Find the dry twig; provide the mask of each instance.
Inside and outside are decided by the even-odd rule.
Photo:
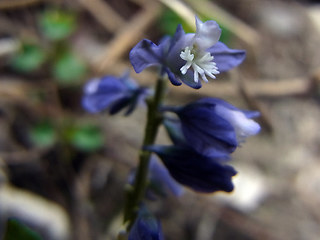
[[[196,15],[194,11],[188,6],[183,2],[178,0],[160,0],[163,4],[171,9],[178,14],[181,18],[185,20],[188,25],[193,29],[195,30],[195,26],[194,17]]]
[[[125,24],[125,20],[115,11],[105,2],[101,0],[79,0],[80,4],[90,12],[96,19],[106,30],[111,32],[115,32],[119,29]]]
[[[160,4],[153,1],[148,1],[143,7],[140,13],[139,13],[130,20],[127,25],[122,28],[117,32],[115,37],[109,42],[104,53],[99,57],[97,63],[94,65],[98,72],[102,73],[107,71],[116,65],[120,57],[132,47],[141,37],[145,29],[149,27],[159,15],[162,9]]]
[[[23,7],[27,7],[25,6],[36,4],[41,2],[44,0],[1,0],[0,3],[0,9],[18,8]]]

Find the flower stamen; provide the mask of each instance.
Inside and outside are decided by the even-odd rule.
[[[182,59],[186,61],[185,65],[180,68],[181,73],[184,75],[191,66],[194,72],[194,82],[198,83],[199,79],[199,75],[200,75],[203,81],[208,82],[206,75],[214,79],[216,78],[214,74],[219,74],[219,72],[215,62],[213,61],[214,57],[208,52],[205,52],[197,50],[193,46],[191,47],[187,46],[184,50],[181,51],[180,55],[181,59]]]

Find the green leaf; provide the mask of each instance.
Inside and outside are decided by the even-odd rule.
[[[18,221],[13,219],[9,219],[11,220],[8,220],[7,225],[6,232],[3,240],[40,240],[42,239],[39,234],[29,228]]]
[[[12,58],[11,63],[12,67],[17,70],[23,72],[30,72],[35,70],[39,68],[44,61],[45,61],[46,57],[44,50],[37,45],[33,44],[23,43],[21,46],[20,51]]]
[[[53,66],[53,74],[57,80],[60,85],[72,85],[79,84],[87,71],[85,63],[74,54],[70,52],[65,52],[58,58],[57,59]]]
[[[60,10],[53,9],[55,10],[48,10],[43,13],[40,17],[39,20],[39,24],[41,28],[44,35],[51,40],[55,40],[53,41],[65,39],[67,37],[72,33],[73,33],[76,27],[76,19],[74,14]]]
[[[33,143],[38,146],[41,147],[48,147],[52,145],[56,142],[57,138],[57,136],[54,127],[51,122],[45,121],[43,122],[41,122],[34,126],[30,131],[30,137]]]
[[[96,126],[90,125],[81,125],[83,126],[78,126],[73,129],[73,133],[71,136],[71,143],[76,147],[84,151],[93,151],[97,150],[102,147],[104,142],[103,140],[103,136],[100,129]]]

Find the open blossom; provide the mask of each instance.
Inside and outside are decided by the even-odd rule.
[[[150,146],[146,146],[145,149],[156,153],[161,159],[171,175],[177,182],[199,192],[208,193],[219,191],[231,192],[234,187],[232,181],[232,177],[237,173],[231,166],[224,164],[226,159],[205,156],[186,146],[167,146],[154,145]]]
[[[133,80],[129,78],[128,74],[126,74],[119,78],[111,75],[100,78],[92,79],[85,85],[84,90],[84,95],[82,99],[82,104],[84,108],[89,112],[94,113],[99,112],[103,110],[108,109],[110,114],[114,114],[127,107],[126,115],[130,114],[135,108],[137,104],[143,100],[149,93],[149,91],[147,88],[139,87]]]
[[[180,24],[172,38],[168,37],[164,38],[158,45],[149,40],[145,39],[139,42],[131,51],[129,57],[134,69],[138,73],[148,67],[156,65],[161,66],[162,72],[167,74],[169,79],[173,85],[181,85],[182,82],[193,88],[201,88],[201,79],[207,83],[208,78],[215,78],[215,75],[229,70],[238,65],[245,59],[245,51],[229,49],[225,44],[219,42],[221,31],[218,24],[214,21],[209,21],[203,22],[196,17],[196,33],[185,33]]]
[[[260,130],[260,125],[251,118],[259,117],[259,112],[241,110],[222,100],[217,98],[204,98],[181,107],[168,107],[167,110],[176,113],[180,121],[177,123],[170,123],[175,125],[175,140],[177,136],[184,141],[184,144],[189,146],[198,152],[208,156],[221,154],[221,156],[230,154],[235,150],[237,146],[244,142],[247,137],[257,134]],[[173,128],[172,126],[169,130],[172,137]]]

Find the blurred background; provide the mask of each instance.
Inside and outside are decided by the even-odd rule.
[[[222,28],[221,40],[232,48],[244,49],[248,52],[246,61],[236,69],[226,74],[221,74],[198,91],[184,86],[177,87],[171,86],[166,102],[183,104],[204,96],[219,97],[229,101],[238,107],[261,111],[261,116],[258,120],[264,130],[260,134],[250,139],[234,153],[232,163],[239,172],[234,179],[236,187],[232,194],[217,193],[212,195],[197,194],[188,190],[179,198],[171,197],[150,203],[152,210],[160,219],[167,240],[183,239],[188,240],[249,240],[266,239],[317,240],[320,235],[320,135],[319,131],[320,107],[320,6],[317,1],[271,0],[184,0],[73,0],[0,0],[0,239],[8,227],[14,230],[10,239],[24,239],[31,234],[36,240],[39,233],[43,239],[62,240],[70,239],[83,240],[114,239],[121,226],[124,187],[130,171],[137,163],[137,151],[140,147],[145,118],[145,108],[138,109],[128,118],[118,115],[112,117],[105,113],[93,115],[86,113],[81,106],[82,88],[87,80],[107,74],[119,76],[129,69],[131,76],[143,85],[153,86],[157,74],[150,68],[139,75],[135,74],[128,60],[128,53],[135,44],[145,37],[157,43],[163,35],[172,35],[180,22],[186,32],[194,31],[194,14],[203,20],[214,19]],[[31,229],[22,229],[16,221],[8,223],[8,219],[16,219]],[[167,143],[167,139],[162,130],[158,142]]]

